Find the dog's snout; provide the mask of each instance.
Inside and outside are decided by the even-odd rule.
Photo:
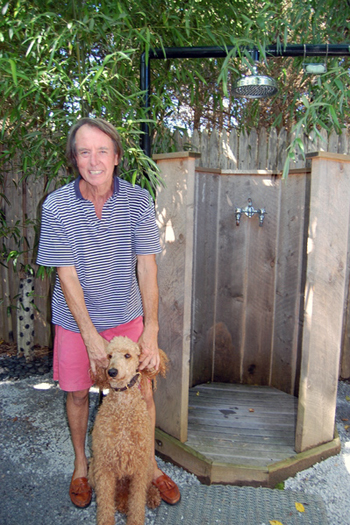
[[[118,370],[115,368],[110,369],[108,371],[108,375],[114,378],[118,375]]]

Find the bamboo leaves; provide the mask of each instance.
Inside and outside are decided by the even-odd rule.
[[[13,5],[9,2],[3,3],[0,25],[0,96],[4,102],[0,110],[2,137],[8,136],[12,143],[7,152],[20,151],[22,156],[33,150],[31,143],[35,141],[43,147],[48,136],[61,149],[60,136],[65,136],[71,123],[81,115],[101,115],[119,124],[151,117],[142,113],[139,85],[139,59],[141,53],[158,47],[191,46],[235,46],[226,59],[212,60],[152,61],[152,130],[154,135],[166,119],[169,123],[182,107],[189,108],[181,115],[183,126],[228,129],[235,126],[242,130],[263,125],[291,128],[295,139],[287,155],[293,160],[294,151],[300,151],[300,133],[318,132],[321,128],[340,130],[348,118],[349,80],[347,71],[348,61],[328,60],[328,73],[320,80],[303,76],[301,60],[293,59],[280,62],[266,58],[266,46],[275,42],[282,47],[298,38],[314,35],[317,27],[320,41],[340,41],[344,39],[346,9],[342,4],[332,18],[332,25],[327,24],[327,7],[330,1],[323,0],[311,14],[301,2],[271,1],[248,4],[239,0],[224,0],[217,4],[187,0],[186,9],[175,0],[154,0],[151,4],[145,0],[127,2],[106,0],[97,4],[89,0],[29,2],[19,0]],[[255,46],[260,54],[261,68],[279,80],[280,90],[275,98],[266,102],[243,102],[232,99],[231,84],[242,74],[250,73],[253,63],[250,51]],[[46,154],[41,154],[32,173],[54,179],[63,165],[63,152],[57,149],[53,165],[46,163]],[[126,143],[138,144],[139,130],[133,125],[124,134]],[[40,131],[42,138],[30,136],[30,127]]]
[[[17,76],[17,71],[16,62],[12,59],[8,59],[8,61],[10,65],[12,76],[13,82],[16,87],[18,85]]]

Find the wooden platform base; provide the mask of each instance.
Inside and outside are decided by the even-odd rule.
[[[340,439],[336,436],[332,441],[299,454],[294,451],[294,445],[297,409],[297,398],[273,388],[261,386],[253,386],[223,383],[211,383],[196,386],[189,391],[188,441],[182,443],[159,429],[156,430],[156,449],[158,453],[196,475],[203,482],[209,484],[213,483],[273,487],[279,482],[340,451]]]

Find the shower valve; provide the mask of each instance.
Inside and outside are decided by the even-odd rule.
[[[246,215],[249,219],[254,215],[257,214],[259,217],[259,226],[261,227],[263,224],[264,218],[266,213],[267,213],[265,209],[263,208],[259,209],[255,209],[252,204],[252,201],[249,197],[248,201],[248,205],[244,208],[236,208],[235,211],[236,225],[239,226],[242,214],[242,213]]]

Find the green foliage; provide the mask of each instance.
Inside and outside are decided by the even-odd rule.
[[[139,148],[141,122],[150,122],[155,140],[155,147],[173,149],[173,141],[169,132],[182,107],[189,107],[188,117],[181,115],[183,125],[194,128],[221,129],[236,126],[240,130],[259,125],[283,127],[293,131],[293,139],[288,150],[288,159],[292,159],[300,144],[300,135],[312,131],[319,133],[320,128],[340,130],[349,119],[348,106],[349,90],[348,59],[329,59],[327,75],[317,78],[302,73],[302,59],[266,59],[266,46],[273,44],[281,46],[292,43],[340,43],[349,39],[349,3],[335,0],[293,0],[254,2],[239,0],[223,0],[219,2],[204,0],[135,0],[128,1],[102,0],[97,3],[90,0],[1,0],[0,37],[0,142],[0,184],[13,169],[25,180],[29,177],[43,178],[50,188],[66,183],[70,178],[64,155],[66,137],[71,124],[83,116],[100,116],[114,123],[121,133],[125,152],[121,175],[132,182],[146,186],[154,195],[154,188],[161,182],[156,166]],[[156,48],[186,46],[234,46],[234,51],[226,59],[188,60],[152,60],[152,111],[150,116],[144,114],[139,83],[139,65],[141,52]],[[230,93],[231,82],[253,66],[249,50],[255,46],[259,49],[263,71],[279,81],[279,92],[272,100],[247,102],[233,99]],[[23,245],[23,235],[16,231],[17,225],[10,231],[3,227],[2,235]]]

